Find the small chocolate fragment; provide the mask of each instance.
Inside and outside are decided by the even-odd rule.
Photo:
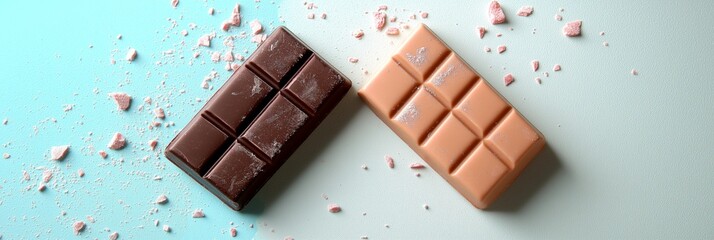
[[[319,57],[284,27],[278,27],[247,61],[229,79],[194,117],[192,121],[173,139],[166,149],[167,158],[235,210],[242,209],[342,99],[351,86],[351,82]]]

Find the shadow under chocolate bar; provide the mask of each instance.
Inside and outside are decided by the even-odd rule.
[[[166,157],[233,209],[241,210],[335,107],[351,87],[351,81],[338,72],[298,39],[287,28],[280,26],[259,47],[255,52],[229,79],[171,142],[165,150]]]

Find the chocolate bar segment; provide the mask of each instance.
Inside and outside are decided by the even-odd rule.
[[[281,86],[290,79],[293,75],[303,64],[306,59],[310,56],[312,52],[309,48],[296,38],[284,27],[280,27],[271,34],[272,38],[270,41],[266,40],[253,54],[252,61],[247,61],[246,66],[259,74],[265,74],[265,78]]]
[[[185,130],[174,139],[171,146],[167,148],[166,155],[183,160],[179,163],[185,169],[189,169],[200,176],[208,170],[225,149],[224,148],[234,140],[229,133],[224,132],[204,118],[198,116],[186,126]]]
[[[279,94],[273,101],[250,127],[241,138],[246,145],[253,145],[258,151],[253,152],[265,155],[267,160],[269,158],[271,163],[282,163],[285,157],[281,156],[286,147],[294,146],[296,141],[302,140],[300,129],[305,125],[309,118],[309,116],[284,97]]]
[[[251,199],[272,175],[271,167],[264,161],[259,158],[251,151],[247,149],[241,144],[236,142],[228,149],[221,159],[204,178],[224,194],[219,196],[222,200],[227,203],[233,208],[240,208],[237,202],[246,202]]]
[[[377,76],[360,90],[359,94],[381,120],[385,123],[438,173],[477,208],[486,208],[506,189],[544,146],[545,141],[541,133],[534,128],[486,82],[424,25],[420,25]]]
[[[205,106],[205,113],[215,118],[227,127],[235,134],[240,134],[239,129],[245,129],[246,125],[250,123],[252,116],[256,114],[261,110],[260,106],[261,102],[270,100],[271,94],[273,88],[259,77],[246,68],[239,68],[224,85]]]
[[[351,87],[351,82],[319,57],[284,27],[279,27],[271,34],[248,60],[229,79],[213,96],[186,127],[178,134],[166,148],[166,157],[236,211],[242,209],[333,109]]]

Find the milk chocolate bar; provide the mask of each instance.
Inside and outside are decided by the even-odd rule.
[[[456,54],[424,25],[420,25],[379,73],[358,92],[361,98],[368,104],[375,114],[459,192],[477,208],[486,208],[509,186],[545,144],[544,136],[536,129]]]
[[[241,210],[333,109],[351,87],[351,82],[322,59],[284,27],[279,27],[271,34],[245,63],[233,73],[229,80],[224,84],[167,147],[165,153],[166,157],[233,209]]]

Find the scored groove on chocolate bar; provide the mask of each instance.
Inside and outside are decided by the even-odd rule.
[[[215,127],[219,129],[222,132],[229,135],[230,137],[234,139],[238,137],[237,133],[236,133],[228,126],[224,123],[218,119],[219,118],[209,111],[206,111],[201,114],[201,116]]]
[[[445,60],[452,56],[456,56],[450,49],[449,52],[436,60],[439,64],[428,71],[427,77],[420,83],[417,83],[417,88],[411,92],[407,99],[398,104],[401,105],[396,112],[395,117],[405,109],[411,100],[415,98],[417,94],[420,90],[424,90],[433,97],[437,94],[432,91],[434,90],[429,90],[424,86],[437,72],[443,66],[447,64]],[[447,113],[443,114],[439,117],[437,122],[428,128],[426,133],[416,141],[420,145],[424,144],[433,134],[436,129],[444,123],[455,107],[445,106],[440,102],[439,103],[447,109]],[[505,116],[513,109],[509,106],[506,110],[499,114],[497,118],[496,124],[486,129],[486,133],[483,138],[477,138],[476,144],[474,146],[478,145],[491,134],[496,127],[500,124]],[[454,167],[449,168],[448,172],[452,174],[460,167],[471,152],[467,152],[456,161]],[[475,88],[482,79],[478,78],[475,82],[471,83],[467,90],[457,98],[459,98],[457,102],[460,103],[465,100],[465,95]],[[418,81],[419,78],[409,71],[401,64],[397,63],[398,66],[413,78]],[[506,161],[500,156],[496,155],[497,158],[505,165],[512,169]],[[485,144],[482,145],[487,148],[492,152],[496,152],[492,149]],[[392,61],[397,61],[393,56]],[[459,119],[464,125],[463,120]]]
[[[237,138],[236,141],[237,142],[241,144],[247,149],[251,152],[256,155],[257,158],[264,162],[268,164],[273,164],[268,155],[261,150],[254,144],[246,139],[242,137],[241,138]]]
[[[166,147],[166,156],[189,175],[235,210],[240,210],[302,143],[344,96],[351,86],[351,82],[312,51],[284,27],[278,27],[253,54],[206,103],[195,117]],[[250,166],[242,166],[248,162]]]

